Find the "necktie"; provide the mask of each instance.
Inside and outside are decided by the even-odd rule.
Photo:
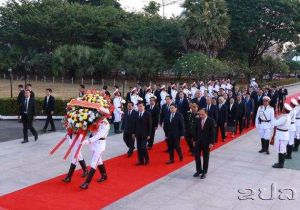
[[[28,98],[25,99],[25,103],[26,109],[25,107],[25,112],[27,115],[28,107]]]
[[[131,111],[129,111],[128,114],[129,117],[131,115]]]
[[[204,119],[202,119],[201,123],[201,127],[203,130],[204,124]]]
[[[171,115],[170,121],[171,123],[174,116],[173,112]]]
[[[140,115],[139,117],[141,120],[142,117],[142,113],[140,111]]]
[[[153,106],[151,106],[150,109],[151,111],[153,108]]]

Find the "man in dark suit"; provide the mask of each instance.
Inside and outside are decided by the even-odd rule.
[[[243,129],[243,121],[245,120],[245,116],[246,108],[245,104],[242,100],[241,94],[237,96],[236,107],[236,132],[238,127],[239,127],[239,130],[240,134],[242,133]]]
[[[257,94],[255,94],[253,99],[254,101],[254,109],[253,120],[253,124],[254,126],[255,122],[257,111],[259,106],[263,105],[263,92],[260,88],[258,91],[257,89]]]
[[[183,92],[179,92],[179,96],[176,100],[176,105],[179,112],[180,113],[182,114],[185,119],[187,114],[187,113],[189,110],[189,103],[187,99],[186,98],[185,94]]]
[[[198,117],[198,108],[199,108],[197,104],[195,103],[190,103],[190,111],[187,112],[187,115],[185,121],[185,127],[186,131],[185,132],[185,139],[189,148],[189,152],[193,153],[192,154],[193,156],[194,152],[194,145],[193,143],[195,138],[194,133],[195,135],[195,123]]]
[[[164,118],[164,129],[166,132],[167,141],[168,145],[168,150],[170,158],[170,160],[166,164],[170,164],[174,163],[174,149],[176,150],[179,157],[180,162],[181,161],[183,160],[183,156],[182,151],[180,145],[180,139],[184,139],[185,127],[184,123],[184,119],[182,115],[177,110],[176,104],[172,103],[170,107],[170,112],[168,116]]]
[[[17,99],[18,106],[19,105],[21,105],[24,99],[25,95],[25,91],[22,84],[20,84],[18,85],[19,93]]]
[[[199,111],[200,120],[196,121],[195,132],[195,155],[196,169],[196,173],[192,176],[197,177],[201,174],[203,174],[199,177],[202,179],[206,178],[207,170],[208,172],[209,158],[210,150],[213,146],[214,142],[215,130],[215,123],[213,119],[209,117],[208,118],[207,112],[204,108]],[[203,156],[203,167],[202,169],[201,160],[201,152]]]
[[[206,97],[206,104],[207,104],[206,108],[208,116],[209,117],[213,119],[215,123],[215,135],[214,140],[217,141],[217,135],[216,137],[217,130],[218,114],[218,109],[217,105],[213,104],[212,105],[212,101],[213,99],[209,97]],[[214,100],[216,100],[215,98]]]
[[[29,82],[27,85],[26,83],[25,89],[30,91],[30,97],[31,99],[35,99],[35,94],[32,90],[32,86]]]
[[[195,97],[192,101],[192,102],[197,104],[199,107],[200,108],[205,108],[206,106],[206,98],[205,96],[201,96],[201,91],[199,90],[198,89],[195,93]]]
[[[46,122],[44,128],[43,127],[43,132],[46,132],[47,128],[50,122],[51,128],[52,129],[48,131],[56,131],[56,130],[52,116],[54,114],[55,102],[55,98],[51,95],[52,93],[52,89],[48,88],[47,90],[46,88],[46,95],[44,99],[43,106],[43,114],[44,112],[47,116]]]
[[[152,149],[154,141],[155,133],[156,129],[158,128],[159,116],[160,112],[159,108],[156,104],[156,100],[155,97],[151,97],[150,100],[150,104],[146,106],[146,111],[150,112],[151,114],[152,124],[151,129],[152,127],[151,132],[150,138],[148,142],[148,149]]]
[[[134,132],[134,128],[137,118],[137,111],[133,109],[133,104],[130,100],[127,104],[127,110],[124,114],[123,124],[122,127],[124,128],[123,139],[126,145],[129,149],[127,153],[128,157],[132,156],[133,152],[134,148],[135,150],[134,144],[135,146],[135,140],[133,137]]]
[[[145,111],[145,107],[143,102],[141,101],[137,104],[138,108],[137,119],[135,120],[134,135],[136,137],[137,143],[138,157],[138,161],[137,165],[148,165],[149,163],[149,157],[148,152],[146,147],[148,139],[149,140],[150,139],[152,126],[151,113]]]
[[[246,110],[245,115],[246,123],[246,127],[249,128],[251,124],[250,125],[251,119],[252,114],[253,116],[254,106],[254,102],[252,98],[250,96],[249,92],[247,92],[245,98],[244,102],[245,104]]]
[[[25,90],[25,97],[20,106],[19,112],[18,115],[18,120],[22,119],[21,120],[21,121],[23,124],[23,132],[24,140],[20,143],[27,143],[28,141],[28,130],[29,128],[35,138],[35,142],[38,138],[38,135],[36,131],[33,126],[33,121],[35,118],[36,114],[36,110],[35,101],[34,99],[30,97],[30,92],[29,90]]]
[[[223,97],[219,97],[218,114],[218,121],[217,125],[218,127],[217,132],[220,128],[221,132],[222,140],[224,142],[226,138],[226,130],[228,119],[228,108],[225,103],[225,99]],[[218,131],[216,135],[218,136]]]

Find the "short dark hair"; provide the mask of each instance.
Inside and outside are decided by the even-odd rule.
[[[46,91],[50,91],[48,92],[52,93],[52,89],[51,88],[47,88]]]
[[[152,100],[156,101],[156,97],[150,97],[150,100]]]
[[[18,85],[19,88],[23,88],[23,85],[21,84]]]
[[[177,108],[177,105],[175,103],[171,103],[170,106],[172,106],[176,108]]]
[[[207,115],[208,111],[206,108],[205,108],[200,108],[199,111],[203,110]]]
[[[138,105],[142,105],[140,104],[144,105],[143,101],[140,101],[136,104]]]
[[[128,101],[127,104],[128,105],[129,104],[134,105],[132,101]]]
[[[84,89],[85,87],[85,85],[81,84],[80,87]]]
[[[168,94],[165,98],[165,99],[170,98],[172,97],[169,95]]]
[[[26,85],[27,88],[28,86],[32,87],[32,84],[28,83]]]
[[[107,85],[104,85],[103,88],[105,90],[107,90],[108,86],[107,88]]]

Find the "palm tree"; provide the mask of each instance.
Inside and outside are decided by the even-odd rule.
[[[201,52],[211,57],[216,57],[219,51],[224,47],[229,36],[229,27],[230,19],[227,13],[227,8],[225,0],[186,0],[183,5],[184,9],[185,9],[183,13],[184,22],[183,24],[186,31],[185,47],[188,52]]]

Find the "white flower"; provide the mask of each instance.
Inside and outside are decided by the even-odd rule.
[[[76,123],[75,127],[79,128],[79,123]]]

